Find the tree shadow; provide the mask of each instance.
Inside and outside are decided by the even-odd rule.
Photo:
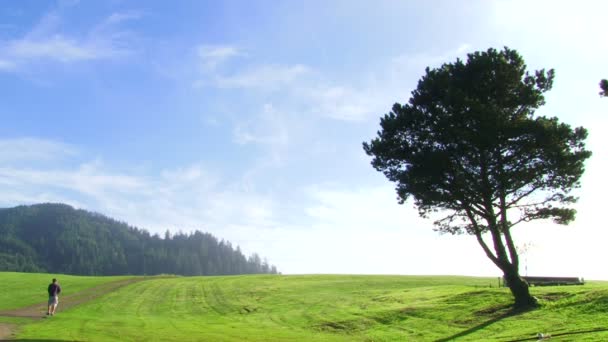
[[[530,308],[513,308],[504,313],[497,316],[491,319],[476,326],[470,328],[461,332],[448,337],[436,340],[436,342],[445,342],[462,337],[469,335],[487,327],[497,322],[509,317],[515,316],[537,309],[535,306]]]
[[[596,328],[584,330],[580,330],[560,333],[556,333],[550,334],[550,338],[555,337],[569,336],[573,335],[582,334],[587,334],[592,333],[603,332],[608,331],[608,328],[601,328]],[[514,342],[533,341],[537,341],[539,337],[532,337],[528,338],[525,338],[506,341],[509,342]]]

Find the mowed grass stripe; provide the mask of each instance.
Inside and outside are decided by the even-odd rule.
[[[46,322],[28,326],[22,331],[21,338],[40,338],[54,330],[70,329],[71,321],[76,320],[87,321],[69,338],[83,340],[97,340],[112,339],[117,337],[104,329],[113,326],[130,326],[120,334],[120,340],[199,340],[201,335],[214,340],[268,340],[269,332],[278,340],[304,338],[317,336],[316,332],[296,331],[290,327],[278,326],[272,320],[267,320],[263,314],[256,313],[244,314],[234,308],[251,305],[250,300],[238,301],[244,298],[242,288],[247,279],[242,279],[236,283],[228,279],[224,285],[225,278],[178,278],[180,279],[153,280],[131,285],[94,302],[54,317],[52,323]],[[206,289],[206,301],[213,304],[207,306],[208,310],[192,309],[191,300],[179,300],[183,303],[175,309],[174,300],[187,292],[182,289],[202,286]],[[167,299],[156,303],[152,306],[165,310],[162,315],[145,303],[151,302],[150,297]],[[218,305],[225,305],[227,309],[217,311]],[[95,323],[82,317],[96,317]],[[337,340],[329,336],[321,340]],[[165,292],[166,296],[158,296],[160,292]],[[190,293],[200,293],[197,289]],[[153,329],[154,333],[149,332],[148,328]]]
[[[0,291],[0,310],[4,311],[23,307],[47,301],[47,287],[53,278],[57,278],[62,286],[63,289],[62,296],[74,294],[86,289],[101,285],[106,283],[133,278],[132,276],[95,277],[85,276],[77,276],[58,274],[24,273],[10,272],[0,272],[0,282],[2,285],[2,291]]]
[[[200,277],[151,280],[127,286],[105,297],[65,312],[47,321],[25,326],[18,338],[27,339],[59,338],[95,341],[113,340],[130,341],[180,340],[185,341],[392,341],[398,340],[437,341],[454,339],[465,341],[507,341],[533,338],[538,332],[560,334],[564,340],[598,341],[608,337],[608,285],[604,283],[587,284],[581,287],[532,288],[533,292],[543,303],[543,309],[511,316],[507,315],[512,298],[507,288],[489,288],[492,279],[453,277],[345,276],[236,276],[232,277]]]
[[[236,310],[237,307],[249,305],[249,301],[239,301],[245,298],[239,286],[229,280],[221,287],[216,282],[223,279],[211,278],[184,278],[177,281],[154,281],[138,284],[129,289],[129,293],[124,293],[127,289],[118,292],[106,298],[106,301],[113,301],[122,307],[123,314],[128,316],[132,314],[148,322],[149,327],[154,327],[155,334],[161,334],[147,337],[152,339],[162,335],[164,331],[172,336],[163,339],[174,339],[176,331],[180,331],[180,339],[189,339],[184,333],[191,330],[195,336],[202,331],[207,338],[245,340],[250,339],[259,340],[269,332],[264,328],[269,322],[265,323],[261,321],[254,324],[243,322],[241,313]],[[164,316],[167,320],[161,320],[155,311],[147,309],[141,302],[149,297],[163,298],[167,301],[154,303],[154,307],[167,309]],[[202,287],[206,289],[206,302],[199,304],[206,305],[207,310],[201,310],[201,306],[191,304],[197,300],[182,300],[184,293],[200,293]],[[106,311],[102,308],[91,307],[96,313],[106,315]],[[158,295],[161,291],[167,294],[162,297]],[[288,336],[293,337],[293,332],[288,331]],[[122,334],[121,338],[126,338],[130,335]],[[131,335],[132,339],[137,340],[137,336]],[[176,301],[184,304],[176,306]],[[140,299],[134,299],[139,293]],[[144,289],[142,284],[149,288]],[[208,306],[207,301],[213,304]],[[112,338],[110,335],[103,338]],[[124,298],[119,303],[119,298]],[[274,330],[278,330],[275,325]]]

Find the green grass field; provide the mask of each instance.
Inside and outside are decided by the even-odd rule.
[[[75,276],[58,274],[54,275],[47,274],[33,273],[0,272],[0,278],[2,290],[0,292],[0,310],[12,309],[38,303],[43,301],[47,295],[47,287],[53,278],[57,278],[65,290],[63,295],[75,293],[87,288],[118,280],[132,278],[128,276],[96,277]]]
[[[534,341],[538,332],[553,334],[552,341],[595,341],[608,340],[608,283],[594,282],[582,286],[533,288],[533,294],[541,300],[542,308],[524,313],[510,314],[511,297],[507,288],[496,288],[496,279],[482,278],[437,276],[344,276],[340,275],[282,276],[260,276],[190,277],[145,280],[123,287],[104,296],[64,311],[51,318],[28,322],[15,321],[19,328],[16,338],[21,340],[138,341],[424,341]],[[22,277],[31,280],[27,274],[0,273],[0,281]],[[102,282],[108,279],[99,277],[89,280]],[[48,275],[41,280],[46,287]]]

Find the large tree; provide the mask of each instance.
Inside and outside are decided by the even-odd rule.
[[[466,62],[459,59],[435,69],[427,69],[407,104],[396,103],[391,112],[380,119],[381,129],[372,141],[363,143],[364,151],[372,157],[372,167],[384,173],[389,180],[396,183],[396,189],[401,205],[412,196],[421,216],[438,215],[434,223],[438,231],[454,234],[469,234],[475,236],[486,255],[502,271],[518,307],[535,306],[537,301],[530,295],[528,285],[519,275],[519,258],[511,230],[518,224],[534,220],[551,219],[560,224],[567,224],[575,218],[575,210],[570,207],[577,199],[570,194],[572,189],[580,186],[579,180],[584,171],[584,161],[592,154],[585,149],[586,129],[579,127],[574,129],[554,117],[536,116],[535,111],[546,102],[543,94],[553,88],[554,70],[528,72],[521,56],[514,50],[505,47],[501,52],[494,49],[469,54]]]
[[[603,97],[607,97],[608,95],[608,80],[606,79],[602,79],[599,84],[601,90],[599,94]]]

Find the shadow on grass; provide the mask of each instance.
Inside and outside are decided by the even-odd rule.
[[[449,341],[469,335],[487,327],[493,324],[506,318],[519,315],[536,309],[537,308],[529,308],[525,309],[512,309],[500,315],[478,325],[448,337],[436,340],[436,342],[444,342]]]
[[[595,329],[591,329],[574,331],[559,333],[557,333],[551,334],[550,338],[551,337],[558,337],[575,335],[582,334],[587,334],[592,333],[603,332],[608,331],[608,328],[593,328]],[[538,337],[534,336],[536,337],[525,338],[506,341],[509,342],[514,342],[533,341],[537,341]]]

